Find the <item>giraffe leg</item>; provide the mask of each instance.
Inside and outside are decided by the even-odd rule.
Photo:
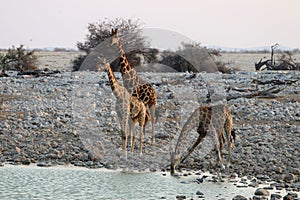
[[[133,139],[134,135],[133,130],[134,132],[134,122],[131,120],[129,124],[129,130],[130,144],[131,148],[133,144]]]
[[[222,181],[222,178],[221,173],[224,169],[225,171],[225,166],[223,164],[221,155],[221,151],[217,143],[215,146],[218,157],[218,160],[216,168],[218,169],[217,175],[218,177],[218,181]]]
[[[128,119],[126,116],[125,120],[126,121],[122,123],[121,121],[121,123],[122,141],[122,150],[124,151],[126,159],[127,159],[127,148],[128,132]]]
[[[153,105],[148,109],[150,109],[151,121],[152,135],[152,144],[156,143],[155,142],[154,126],[155,122],[156,118],[155,120],[155,105]]]
[[[130,133],[130,141],[131,145],[130,143],[131,147],[131,151],[133,154],[134,150],[134,144],[135,140],[134,136],[135,138],[134,133],[135,135],[134,130],[131,130]]]
[[[140,126],[140,157],[143,153],[142,152],[143,145],[144,135],[144,126],[142,126],[144,125]]]
[[[127,161],[127,135],[125,131],[123,130],[121,130],[122,134],[121,139],[122,137],[122,149],[124,152],[125,158]]]
[[[223,164],[221,153],[220,147],[217,143],[215,146],[218,158],[218,162],[222,171],[223,169],[224,171],[225,167]]]
[[[203,140],[205,136],[204,137],[201,135],[200,134],[197,140],[191,148],[189,149],[187,154],[181,159],[180,163],[184,162],[186,159],[195,149]]]
[[[134,127],[133,136],[133,140],[131,148],[131,151],[133,154],[134,150],[137,136],[138,133],[136,129]]]
[[[227,130],[228,144],[229,142],[228,147],[228,153],[229,151],[228,161],[230,164],[231,160],[231,152],[234,145],[234,141],[231,132],[232,134],[232,126],[230,126]]]
[[[130,134],[130,145],[132,149],[133,143],[133,137],[134,137],[131,129]]]
[[[228,143],[227,145],[228,149],[228,157],[227,161],[229,165],[231,161],[231,151],[233,146],[233,142],[231,134],[231,130],[228,130],[227,127],[225,131],[227,135],[227,139]]]
[[[121,127],[121,134],[122,148],[123,152],[125,149],[125,134],[126,136],[124,126],[122,123],[120,123]]]
[[[232,117],[230,113],[228,113],[226,117],[226,120],[224,126],[225,131],[227,138],[228,145],[227,143],[228,151],[228,160],[227,158],[228,165],[230,165],[231,159],[231,153],[234,143],[233,135],[231,134],[234,134],[232,130]]]
[[[123,148],[125,152],[126,156],[126,160],[127,158],[127,149],[128,139],[129,123],[129,111],[127,111],[125,120],[124,131],[123,130],[124,137],[123,135],[124,139]]]
[[[122,134],[122,148],[125,152],[127,148],[127,135],[123,129]]]
[[[231,159],[231,153],[233,146],[232,137],[230,136],[228,136],[228,142],[229,140],[228,149],[228,157],[227,161],[230,165]]]

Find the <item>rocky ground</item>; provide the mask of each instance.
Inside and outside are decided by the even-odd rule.
[[[233,114],[233,127],[237,136],[230,166],[226,168],[224,174],[233,177],[240,177],[247,176],[254,187],[259,182],[276,181],[271,187],[296,192],[300,190],[300,81],[300,73],[293,71],[288,72],[237,72],[233,74],[207,74],[171,73],[167,74],[149,73],[140,74],[142,78],[153,84],[158,94],[157,119],[155,126],[156,144],[152,145],[150,141],[151,127],[147,127],[143,156],[139,156],[137,148],[134,154],[128,153],[126,161],[124,153],[121,149],[120,128],[114,108],[115,99],[111,92],[105,73],[87,72],[66,72],[44,77],[17,76],[11,72],[10,77],[0,78],[0,163],[27,164],[35,163],[40,166],[62,165],[67,163],[92,168],[106,167],[111,169],[118,168],[133,170],[167,170],[170,162],[170,153],[173,149],[183,125],[189,116],[207,97],[208,89],[212,89],[217,95],[219,99],[225,99],[229,96],[242,95],[272,87],[279,88],[280,92],[276,94],[251,98],[239,98],[226,101]],[[201,156],[193,154],[181,167],[190,170],[196,170],[216,172],[212,166],[215,162],[214,153]],[[228,157],[225,149],[224,158]],[[188,142],[185,147],[188,148]]]

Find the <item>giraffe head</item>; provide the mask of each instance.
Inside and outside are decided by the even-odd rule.
[[[120,41],[118,33],[118,29],[112,29],[111,34],[111,46],[115,45],[119,45],[120,43]]]
[[[173,151],[172,153],[171,151],[171,161],[170,170],[170,174],[173,175],[175,174],[175,169],[178,164],[179,164],[180,160],[180,153],[178,152]]]

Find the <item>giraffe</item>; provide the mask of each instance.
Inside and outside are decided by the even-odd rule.
[[[214,142],[214,147],[217,153],[218,163],[220,164],[221,170],[225,168],[223,164],[221,152],[225,145],[227,139],[228,155],[228,163],[231,159],[231,151],[233,147],[234,143],[235,135],[232,129],[232,117],[231,112],[227,106],[222,104],[206,104],[197,108],[188,119],[183,127],[176,144],[175,151],[171,153],[171,159],[170,172],[173,176],[175,172],[175,167],[180,163],[184,162],[187,158],[206,137],[212,137]],[[182,144],[189,133],[195,126],[197,129],[198,137],[194,144],[184,152],[182,156],[180,154]],[[227,137],[225,139],[225,133]]]
[[[110,84],[111,89],[113,93],[116,98],[115,107],[120,124],[121,128],[122,136],[121,135],[122,143],[122,148],[126,153],[128,134],[129,117],[130,113],[130,96],[128,92],[124,87],[119,84],[113,72],[109,63],[106,63],[105,65],[107,72],[108,77]]]
[[[142,143],[144,139],[145,131],[145,126],[147,125],[151,118],[148,112],[146,107],[142,101],[138,99],[134,96],[131,96],[130,107],[130,116],[132,120],[131,120],[129,124],[130,126],[130,134],[131,148],[131,152],[134,152],[134,150],[137,134],[138,133],[135,128],[136,124],[138,123],[140,127],[140,148],[139,146],[140,151],[139,152],[141,156],[142,154]]]
[[[144,129],[147,124],[149,120],[149,115],[145,106],[141,100],[134,96],[130,96],[126,88],[119,84],[111,67],[109,63],[106,63],[105,66],[107,71],[108,77],[112,91],[116,98],[116,111],[120,122],[122,134],[122,149],[127,152],[126,148],[127,146],[128,135],[127,131],[129,125],[130,139],[132,148],[131,149],[132,153],[134,150],[134,144],[132,141],[132,131],[135,127],[135,123],[139,123],[140,127],[140,154],[142,154],[142,144],[144,132]],[[134,143],[135,139],[136,135],[134,135]]]
[[[116,29],[112,29],[111,46],[112,46],[116,45],[118,47],[119,51],[119,60],[120,70],[122,74],[123,82],[125,87],[129,92],[132,96],[135,96],[142,101],[147,106],[150,111],[151,118],[152,136],[152,143],[155,143],[154,129],[155,117],[155,110],[157,101],[157,97],[156,92],[152,85],[142,79],[138,76],[137,72],[133,66],[131,65],[125,52],[122,44],[120,39],[118,35],[118,30]]]

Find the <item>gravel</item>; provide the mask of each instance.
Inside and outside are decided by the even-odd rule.
[[[157,123],[155,124],[156,144],[151,145],[151,126],[146,127],[146,133],[143,156],[139,156],[137,148],[133,154],[129,152],[125,155],[121,148],[120,127],[114,107],[115,98],[111,92],[105,73],[87,72],[66,72],[44,77],[17,76],[12,72],[10,77],[0,78],[0,142],[0,166],[6,163],[27,165],[33,163],[44,167],[69,163],[79,166],[91,168],[107,168],[112,169],[121,168],[129,170],[148,170],[152,171],[168,169],[170,161],[170,152],[173,148],[182,127],[191,113],[207,98],[208,88],[213,90],[218,94],[217,99],[224,99],[229,95],[244,94],[231,88],[258,89],[263,90],[274,86],[283,90],[271,97],[237,98],[227,102],[233,113],[233,127],[237,136],[231,162],[224,172],[227,176],[255,178],[258,182],[274,181],[278,184],[276,188],[289,188],[294,191],[300,191],[300,81],[300,73],[296,71],[288,72],[236,72],[232,74],[210,74],[202,73],[195,76],[188,73],[144,73],[139,75],[153,85],[157,92],[158,99],[157,112]],[[215,157],[214,152],[200,157],[194,154],[180,166],[190,170],[208,171],[215,173]],[[255,80],[266,81],[279,80],[287,84],[257,84]],[[120,73],[115,73],[121,84]],[[224,152],[224,160],[228,155]]]

